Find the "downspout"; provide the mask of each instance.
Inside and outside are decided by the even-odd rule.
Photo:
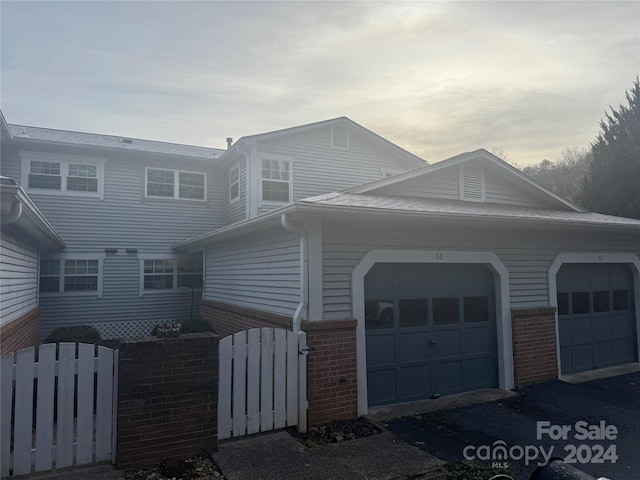
[[[308,262],[307,255],[308,243],[307,234],[304,228],[298,225],[294,225],[289,219],[288,215],[283,213],[281,216],[281,223],[284,229],[290,232],[296,233],[300,235],[300,256],[301,260],[300,267],[300,301],[293,315],[292,330],[297,333],[301,331],[301,320],[307,309],[308,305]]]
[[[23,209],[22,204],[17,198],[12,201],[12,206],[11,211],[7,214],[2,216],[2,221],[0,222],[4,225],[8,225],[13,223],[17,221],[21,217]]]

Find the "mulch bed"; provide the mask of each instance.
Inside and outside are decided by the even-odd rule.
[[[126,470],[125,475],[126,480],[193,480],[197,479],[206,480],[225,480],[225,476],[221,472],[209,455],[205,454],[186,460],[163,460],[157,465],[140,469]]]
[[[293,427],[287,429],[288,433],[298,440],[301,443],[307,447],[315,447],[366,437],[373,435],[380,434],[381,430],[377,427],[363,418],[359,418],[354,420],[335,420],[318,427],[311,427],[306,434],[301,434]]]

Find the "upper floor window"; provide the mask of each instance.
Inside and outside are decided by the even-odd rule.
[[[45,154],[38,152],[23,152],[24,171],[23,184],[29,190],[50,194],[64,194],[86,196],[98,196],[102,198],[104,175],[104,162],[84,159],[73,160],[58,154]]]
[[[284,160],[262,159],[262,200],[265,202],[287,203],[291,201],[291,162]]]
[[[331,130],[332,144],[333,148],[345,149],[349,149],[349,133],[346,124],[337,124],[332,126]]]
[[[230,201],[232,202],[239,199],[240,195],[240,170],[239,165],[235,165],[237,166],[232,167],[229,174],[229,181]]]
[[[39,281],[40,293],[50,293],[77,292],[96,293],[101,297],[101,264],[102,260],[99,258],[88,258],[64,258],[42,259],[40,262],[40,277]]]
[[[178,199],[197,200],[206,200],[206,173],[153,168],[146,168],[146,169],[146,196],[149,197]]]

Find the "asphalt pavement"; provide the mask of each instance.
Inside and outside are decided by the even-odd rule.
[[[490,402],[392,419],[383,425],[397,437],[446,461],[457,462],[474,457],[478,459],[490,457],[483,462],[508,464],[519,478],[528,479],[538,463],[549,457],[561,457],[583,471],[597,478],[604,477],[614,480],[637,480],[640,476],[640,371],[610,378],[574,384],[558,381],[525,387],[515,396]]]

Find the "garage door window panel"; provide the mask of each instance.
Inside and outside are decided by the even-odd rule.
[[[572,312],[574,315],[587,314],[590,312],[589,299],[589,292],[575,292],[571,294],[572,302]]]
[[[399,300],[399,325],[401,328],[420,327],[427,326],[427,311],[428,303],[426,298],[421,299],[409,299]]]
[[[629,296],[627,290],[614,290],[612,295],[613,299],[613,311],[625,311],[629,310]]]
[[[391,299],[385,299],[381,300],[369,300],[365,301],[365,323],[367,329],[379,329],[392,328],[394,323],[394,301]]]
[[[459,319],[459,304],[458,297],[445,297],[443,298],[435,298],[432,300],[433,318],[433,325],[448,325],[458,323]]]
[[[609,290],[605,291],[597,291],[593,292],[593,310],[595,313],[608,312],[610,309],[609,294]]]

